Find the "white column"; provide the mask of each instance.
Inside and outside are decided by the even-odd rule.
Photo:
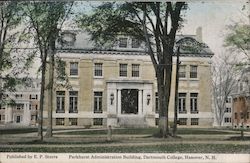
[[[12,106],[8,105],[6,105],[5,110],[5,122],[7,123],[13,121],[14,121],[13,118],[13,113],[12,108],[13,110]]]
[[[118,95],[117,100],[118,100],[117,103],[118,103],[117,107],[118,107],[117,111],[117,115],[120,115],[121,113],[121,91],[119,88],[118,90],[117,97]]]
[[[142,94],[142,90],[139,90],[138,101],[138,115],[142,115],[143,113],[143,107],[142,109],[143,105],[142,102],[143,104],[142,96],[143,98]]]
[[[23,122],[25,125],[29,125],[30,123],[31,116],[31,112],[30,112],[28,103],[24,103],[24,111],[23,118]]]

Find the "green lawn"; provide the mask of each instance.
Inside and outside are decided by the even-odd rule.
[[[178,134],[183,135],[181,134],[191,135],[195,135],[206,134],[204,135],[214,134],[218,135],[219,134],[225,135],[226,134],[233,134],[224,130],[218,131],[220,130],[210,129],[206,129],[186,128],[179,128],[177,131]],[[120,134],[137,135],[142,135],[146,134],[151,135],[155,134],[158,132],[158,128],[129,128],[125,129],[114,129],[112,130],[112,134]],[[107,131],[105,130],[88,130],[84,131],[76,131],[68,132],[56,133],[56,135],[78,135],[102,135],[107,134]],[[237,133],[237,131],[234,132]]]
[[[17,148],[4,148],[0,147],[0,152],[39,152],[72,153],[246,153],[250,154],[250,149],[249,145],[243,145],[221,144],[167,144],[165,145],[156,145],[134,146],[125,146],[127,145],[119,146],[114,146],[100,147],[96,146],[92,147],[39,147],[23,148],[25,147]]]

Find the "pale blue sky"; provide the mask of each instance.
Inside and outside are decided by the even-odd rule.
[[[246,16],[247,14],[247,10],[242,11],[242,7],[247,2],[242,0],[228,1],[214,1],[214,0],[210,2],[206,1],[204,3],[196,1],[196,2],[192,1],[187,4],[189,4],[189,8],[186,12],[185,16],[186,22],[181,32],[183,34],[195,34],[196,28],[200,26],[202,27],[203,35],[203,41],[208,44],[208,45],[216,55],[222,53],[225,49],[223,46],[223,40],[227,32],[226,27],[227,25],[232,24],[236,22],[247,22],[248,20]]]

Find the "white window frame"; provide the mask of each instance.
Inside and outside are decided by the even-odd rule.
[[[198,93],[190,93],[190,110],[191,114],[198,114],[199,110],[198,112]]]
[[[180,65],[179,70],[179,78],[186,78],[186,65]]]
[[[69,91],[69,113],[78,113],[78,91]]]
[[[103,77],[103,63],[94,63],[94,77]]]
[[[70,62],[70,76],[78,76],[79,72],[78,71],[78,62]]]
[[[132,64],[132,77],[140,77],[140,64]]]
[[[198,79],[198,66],[196,65],[190,65],[190,78],[196,79],[197,77]]]
[[[102,104],[103,106],[103,92],[99,91],[95,91],[94,94],[94,113],[101,113],[103,112],[102,108],[103,110]],[[101,95],[96,95],[99,94]]]
[[[119,66],[119,76],[122,77],[127,77],[128,75],[128,64],[120,63]]]
[[[56,91],[56,113],[65,113],[65,91]],[[58,105],[59,103],[59,107]]]
[[[118,44],[119,48],[127,48],[128,46],[128,38],[126,37],[120,37],[119,40],[119,46]]]
[[[187,94],[185,93],[179,93],[178,96],[178,109],[179,113],[187,114],[185,113],[187,113],[186,104],[186,100]]]

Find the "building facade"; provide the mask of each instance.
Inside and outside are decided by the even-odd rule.
[[[66,64],[65,70],[68,75],[71,89],[60,87],[54,92],[53,107],[53,126],[79,126],[83,127],[97,126],[101,126],[105,127],[110,125],[116,127],[148,127],[157,126],[159,117],[157,85],[156,77],[152,63],[149,56],[144,51],[143,44],[129,37],[121,37],[116,47],[111,50],[96,50],[86,45],[87,41],[79,34],[71,34],[68,32],[65,36],[74,38],[64,40],[73,40],[73,43],[68,43],[66,48],[60,47],[57,54]],[[207,127],[212,126],[213,120],[211,101],[211,82],[210,61],[213,54],[206,45],[202,42],[202,49],[192,53],[181,47],[180,68],[179,97],[178,116],[181,126]],[[175,74],[176,65],[173,66],[172,82],[170,104],[170,121],[173,121],[174,103]],[[197,44],[201,45],[195,38],[195,36],[182,36],[177,39],[182,40],[186,39],[186,45]],[[44,116],[44,123],[46,123],[48,113],[46,109],[48,108],[48,94],[46,93]],[[172,63],[176,63],[176,57]]]
[[[10,125],[29,126],[33,126],[37,125],[37,117],[39,108],[40,81],[38,80],[33,80],[30,86],[17,86],[16,90],[18,91],[14,92],[7,92],[4,94],[4,98],[7,104],[1,105],[0,110],[0,124],[5,125]]]
[[[250,81],[250,67],[247,68],[242,71],[242,75],[238,84],[238,92],[233,95],[233,124],[234,128],[244,127],[245,128],[249,128],[250,126]]]

